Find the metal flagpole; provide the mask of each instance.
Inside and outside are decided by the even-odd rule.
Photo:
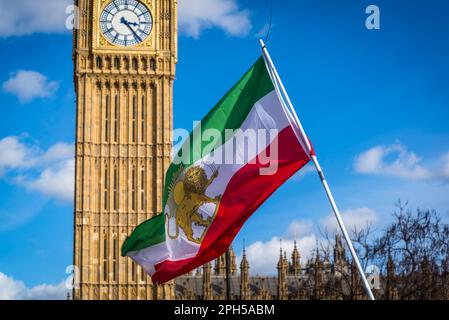
[[[227,300],[231,300],[231,262],[230,247],[229,247],[226,252],[226,292]]]
[[[316,156],[312,154],[312,148],[291,101],[288,95],[277,71],[269,54],[264,42],[260,38],[260,42],[265,60],[269,66],[270,72],[279,86],[282,93],[281,99],[285,99],[284,103],[287,102],[287,105],[293,115],[295,121],[300,131],[300,136],[304,145],[306,146],[307,152],[310,156],[318,173],[323,186],[325,190],[340,228],[350,250],[352,257],[355,262],[363,283],[366,292],[371,300],[375,300],[374,296],[370,288],[368,281],[361,265],[341,216],[332,194],[320,165]]]

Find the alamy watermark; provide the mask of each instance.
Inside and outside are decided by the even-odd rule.
[[[70,265],[66,267],[65,274],[69,274],[65,280],[64,282],[65,284],[66,289],[70,290],[79,289],[80,285],[80,272],[79,267],[78,267],[74,265]]]
[[[371,289],[379,290],[380,288],[380,269],[378,266],[374,265],[371,265],[366,268],[367,278],[368,283]]]
[[[275,175],[278,169],[279,159],[279,141],[278,139],[280,131],[277,129],[255,129],[251,128],[243,129],[225,129],[223,132],[215,128],[207,128],[203,130],[201,122],[193,122],[194,129],[191,134],[186,129],[175,129],[173,132],[173,143],[174,147],[173,164],[183,164],[188,165],[195,162],[200,161],[208,165],[235,165],[256,164],[260,167],[259,171],[261,175]]]
[[[65,25],[68,30],[79,29],[80,25],[79,26],[80,16],[80,8],[75,5],[69,5],[68,7],[67,5],[65,12],[67,16],[65,23]]]
[[[365,21],[365,25],[368,30],[379,30],[380,28],[380,10],[378,6],[376,5],[369,5],[368,7],[367,5],[365,12],[368,16]]]

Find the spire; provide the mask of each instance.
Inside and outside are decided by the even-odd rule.
[[[278,270],[282,268],[283,266],[283,256],[282,243],[282,239],[280,239],[280,254],[277,266]]]
[[[240,292],[241,300],[247,300],[251,298],[250,296],[249,287],[249,263],[247,259],[246,254],[245,242],[244,241],[242,259],[240,266],[241,271],[240,288]]]
[[[387,268],[387,276],[390,277],[395,275],[395,267],[391,254],[391,252],[390,251],[388,255]]]
[[[235,252],[231,244],[230,249],[231,267],[231,275],[236,275],[237,271],[237,265]]]
[[[354,259],[352,259],[351,264],[351,273],[352,293],[352,299],[355,300],[361,300],[364,298],[363,294],[363,290],[361,286],[361,281],[359,273]]]
[[[318,247],[317,246],[316,253],[314,267],[315,271],[314,276],[314,291],[315,299],[320,300],[323,298],[323,293],[324,295],[323,288],[323,276],[322,263],[319,252]]]
[[[220,256],[215,260],[214,273],[215,275],[220,276],[225,276],[226,272],[226,255],[224,254]]]
[[[324,261],[323,266],[327,274],[328,271],[329,272],[331,267],[330,266],[330,260],[329,247],[327,247],[324,253]]]
[[[280,267],[278,267],[278,298],[279,300],[283,300],[288,298],[287,279],[287,267],[285,261],[281,256],[281,260]]]
[[[335,239],[334,254],[334,273],[338,275],[342,274],[345,268],[345,252],[344,248],[340,234],[336,233]]]
[[[282,241],[281,239],[280,256],[277,268],[278,270],[278,299],[281,300],[286,299],[288,298],[287,287],[287,280],[288,262],[286,257],[286,253],[282,249]]]
[[[241,269],[244,268],[249,268],[249,263],[247,259],[246,253],[245,240],[243,240],[243,251],[241,265],[240,263]]]
[[[397,291],[395,287],[395,276],[396,278],[395,271],[395,267],[393,259],[391,255],[391,251],[389,250],[388,256],[387,267],[386,287],[385,298],[387,300],[396,300],[397,298]]]
[[[297,243],[295,239],[294,243],[294,247],[291,258],[292,262],[291,268],[290,269],[290,273],[296,276],[297,276],[300,274],[301,268],[300,260],[300,256],[299,252],[297,248]]]

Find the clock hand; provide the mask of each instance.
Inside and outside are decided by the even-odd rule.
[[[142,42],[142,40],[132,28],[129,23],[130,22],[126,21],[122,16],[121,23],[122,23],[126,25],[131,31],[139,41],[140,42]]]
[[[120,21],[122,24],[127,24],[135,26],[137,26],[140,24],[133,22],[127,21],[123,16]]]

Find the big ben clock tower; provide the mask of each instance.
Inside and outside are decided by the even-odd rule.
[[[164,174],[170,162],[171,148],[173,85],[177,55],[177,0],[74,0],[79,10],[79,27],[74,32],[74,79],[77,98],[75,204],[74,247],[74,263],[79,271],[79,285],[74,290],[73,299],[174,299],[173,283],[163,286],[153,286],[150,277],[129,259],[121,258],[120,251],[122,243],[138,224],[161,212]]]

